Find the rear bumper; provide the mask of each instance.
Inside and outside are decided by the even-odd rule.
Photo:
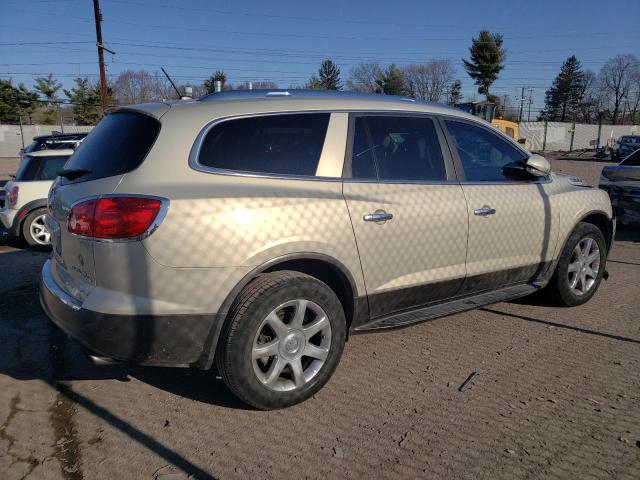
[[[17,214],[19,210],[7,208],[0,208],[0,220],[5,228],[12,234],[15,234],[14,222]]]
[[[123,362],[147,365],[185,367],[199,364],[209,353],[206,349],[211,343],[211,336],[218,321],[218,315],[132,315],[108,314],[85,309],[79,301],[69,295],[57,285],[51,274],[51,259],[43,266],[40,290],[40,299],[43,309],[53,322],[69,335],[78,341],[86,348],[101,356]]]

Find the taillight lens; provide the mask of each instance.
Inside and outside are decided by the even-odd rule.
[[[7,197],[7,201],[8,205],[12,206],[17,204],[18,200],[19,188],[16,184],[10,190],[8,195]]]
[[[148,230],[156,219],[162,207],[161,199],[138,197],[106,197],[104,198],[88,200],[77,204],[73,207],[68,217],[67,228],[69,232],[87,237],[107,239],[122,239],[138,237]]]

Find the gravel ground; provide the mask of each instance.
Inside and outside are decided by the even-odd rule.
[[[608,264],[610,278],[588,304],[572,309],[549,308],[528,298],[515,303],[503,303],[396,331],[351,337],[336,375],[318,395],[301,405],[277,412],[254,412],[238,402],[212,373],[177,369],[92,366],[74,343],[49,323],[37,302],[38,274],[48,252],[13,248],[0,239],[0,473],[2,479],[223,478],[533,478],[640,478],[640,294],[640,230],[620,230]],[[597,182],[601,165],[590,161],[553,161],[555,169]],[[458,387],[474,372],[478,374],[462,392]]]

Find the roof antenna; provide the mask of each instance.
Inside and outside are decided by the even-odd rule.
[[[161,67],[161,69],[164,74],[178,95],[178,98],[180,99],[183,97],[182,96],[179,90],[164,68],[165,67]]]

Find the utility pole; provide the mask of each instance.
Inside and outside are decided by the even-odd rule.
[[[529,91],[528,106],[528,110],[527,121],[530,122],[531,107],[532,103],[532,97],[533,91],[531,88]]]
[[[101,26],[102,17],[99,4],[99,0],[93,0],[96,35],[96,43],[98,54],[100,77],[100,84],[101,102],[103,113],[107,107],[107,85],[104,61],[104,50],[106,50],[113,54],[116,54],[103,46]]]
[[[522,121],[523,111],[524,101],[524,97],[525,87],[523,86],[521,90],[520,106],[519,117],[519,123],[523,122]]]

